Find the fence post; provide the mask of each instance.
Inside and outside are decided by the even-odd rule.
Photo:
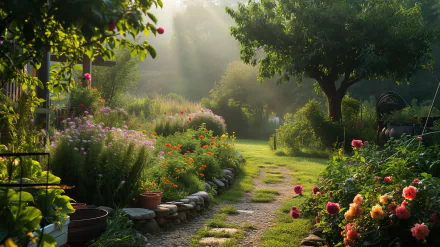
[[[277,149],[277,146],[276,133],[274,135],[274,151],[278,150]]]

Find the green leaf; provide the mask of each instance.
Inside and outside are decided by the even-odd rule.
[[[40,246],[49,247],[56,247],[57,243],[55,238],[48,234],[43,234],[42,241],[42,245]]]
[[[18,226],[22,226],[22,231],[26,232],[30,232],[34,231],[38,227],[42,217],[41,211],[37,208],[28,206],[23,209],[17,217],[16,222],[15,224]]]
[[[432,175],[430,174],[428,174],[425,172],[420,174],[426,179],[432,178]]]
[[[158,20],[157,19],[153,14],[149,13],[147,13],[148,17],[155,23],[157,23]]]
[[[157,57],[156,56],[156,50],[150,45],[149,44],[146,48],[149,53],[152,57],[153,58]]]

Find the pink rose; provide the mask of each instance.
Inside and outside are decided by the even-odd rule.
[[[304,189],[301,185],[296,185],[295,187],[294,185],[294,190],[295,194],[302,194],[302,193]]]
[[[351,145],[357,149],[363,148],[361,147],[364,145],[362,141],[363,140],[352,140],[352,141]]]
[[[384,176],[384,181],[389,184],[390,183],[391,183],[393,177],[391,176],[386,176],[385,178]]]
[[[317,194],[319,191],[320,190],[318,186],[314,186],[312,189],[312,193],[315,194]]]
[[[85,73],[84,75],[84,79],[88,81],[91,81],[91,75],[89,73]]]
[[[328,202],[326,206],[326,210],[330,215],[334,216],[334,215],[338,214],[338,213],[340,209],[340,207],[338,203]]]
[[[396,212],[396,216],[400,219],[408,219],[410,217],[410,213],[406,208],[405,206],[399,206],[398,208],[397,206]]]
[[[423,223],[421,224],[415,224],[413,228],[411,228],[412,236],[413,236],[418,240],[425,240],[428,236],[430,231],[428,227]]]
[[[298,208],[294,206],[292,206],[290,213],[291,217],[295,219],[296,219],[300,217],[300,212]]]

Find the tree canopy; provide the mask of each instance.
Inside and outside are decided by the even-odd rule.
[[[259,66],[259,76],[261,80],[280,74],[279,82],[286,82],[294,78],[299,82],[305,77],[315,79],[327,97],[330,115],[336,120],[341,119],[341,101],[350,86],[364,79],[394,79],[398,81],[408,81],[417,70],[432,67],[430,56],[432,43],[435,37],[433,28],[426,24],[421,13],[421,5],[417,3],[411,7],[406,7],[397,0],[289,0],[263,0],[259,2],[251,0],[248,4],[239,4],[238,9],[227,8],[227,11],[235,21],[236,25],[231,28],[231,33],[241,44],[241,59],[246,63]]]
[[[156,33],[156,26],[144,20],[147,16],[153,23],[157,22],[156,17],[147,11],[153,6],[162,7],[162,0],[71,0],[49,1],[22,0],[20,1],[0,1],[0,78],[2,82],[8,82],[18,78],[21,84],[35,87],[36,83],[42,86],[38,79],[28,77],[22,72],[24,66],[28,63],[38,69],[41,65],[44,52],[48,52],[66,58],[65,62],[56,64],[51,71],[51,81],[48,85],[51,90],[61,90],[63,85],[61,82],[66,80],[73,84],[72,72],[76,63],[82,61],[84,54],[92,59],[99,54],[105,59],[113,58],[115,47],[128,48],[133,56],[138,55],[143,60],[148,53],[154,58],[156,53],[146,40],[141,44],[137,44],[132,40],[140,33],[147,35],[151,32]]]

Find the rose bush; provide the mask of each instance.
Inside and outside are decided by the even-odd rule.
[[[377,146],[358,141],[353,141],[353,156],[345,156],[341,150],[330,162],[317,186],[322,193],[310,193],[310,196],[301,208],[302,214],[314,218],[316,223],[323,228],[323,237],[329,246],[440,246],[440,226],[439,221],[440,203],[440,182],[438,170],[439,147],[426,147],[414,137],[390,142],[380,151]]]

